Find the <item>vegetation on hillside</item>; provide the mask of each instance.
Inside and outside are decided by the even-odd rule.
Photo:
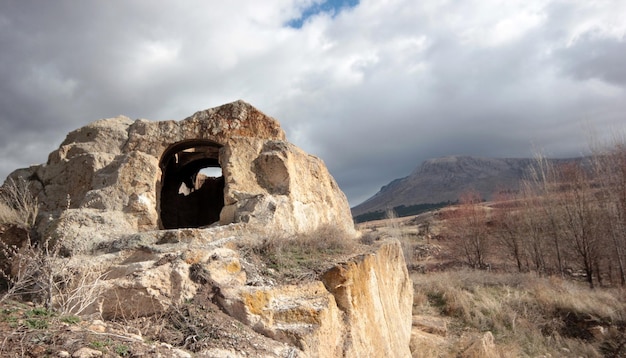
[[[484,270],[464,270],[412,275],[415,289],[414,314],[441,316],[448,322],[446,339],[424,355],[418,350],[414,352],[414,357],[446,357],[461,356],[473,340],[487,332],[493,334],[495,344],[491,351],[495,357],[620,357],[626,356],[626,336],[624,332],[626,324],[626,303],[623,298],[623,291],[619,289],[592,290],[576,282],[555,277],[540,277],[533,273],[497,273]],[[429,342],[423,342],[426,349]]]
[[[448,201],[444,201],[446,202],[417,204],[408,206],[402,205],[397,206],[391,209],[398,217],[404,217],[408,216],[417,215],[430,211],[438,209],[454,204],[455,203]],[[354,219],[355,223],[359,223],[376,220],[386,219],[388,210],[386,211],[378,211],[370,212],[355,216]]]
[[[535,272],[541,275],[577,276],[585,279],[590,287],[601,286],[626,285],[626,146],[615,145],[605,150],[598,150],[583,163],[570,163],[557,166],[539,157],[528,179],[523,183],[521,192],[501,195],[493,202],[485,204],[478,195],[470,192],[461,197],[460,205],[446,214],[448,237],[456,242],[455,253],[474,268],[482,268],[494,265],[503,266],[514,266],[518,272]]]
[[[617,144],[601,150],[597,149],[585,162],[556,164],[539,157],[519,192],[500,193],[495,201],[487,203],[475,192],[467,192],[460,198],[459,203],[430,213],[399,219],[388,213],[386,222],[360,224],[366,235],[395,236],[402,240],[408,267],[411,271],[415,289],[414,314],[420,323],[414,327],[413,357],[571,357],[626,357],[626,302],[624,288],[624,267],[626,247],[626,146]],[[432,327],[422,327],[423,321],[446,322]],[[478,345],[485,350],[469,352]],[[487,332],[493,341],[485,339]]]

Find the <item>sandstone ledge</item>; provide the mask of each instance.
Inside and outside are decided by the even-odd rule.
[[[249,272],[247,260],[236,249],[233,239],[214,245],[166,244],[158,251],[140,247],[126,249],[92,258],[92,264],[107,271],[101,299],[91,307],[91,312],[110,320],[132,317],[162,316],[171,308],[193,299],[196,295],[211,292],[207,298],[216,304],[234,320],[241,322],[263,336],[296,349],[301,357],[360,357],[367,356],[410,357],[410,349],[413,292],[399,241],[393,240],[380,242],[372,246],[362,247],[363,253],[335,264],[317,279],[303,281],[299,285],[251,279],[257,273]],[[78,262],[81,258],[73,257]]]

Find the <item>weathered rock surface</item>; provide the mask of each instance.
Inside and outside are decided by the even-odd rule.
[[[295,346],[310,356],[331,357],[343,357],[344,334],[346,326],[342,318],[342,314],[336,304],[334,296],[328,292],[320,280],[300,285],[295,285],[255,287],[239,287],[226,291],[223,305],[230,314],[259,332],[276,340],[290,344]]]
[[[64,249],[53,259],[64,263],[73,284],[85,291],[73,291],[80,302],[72,312],[115,320],[162,317],[202,298],[207,305],[220,307],[211,314],[227,315],[226,324],[240,329],[229,330],[228,343],[199,349],[198,356],[337,357],[410,357],[412,287],[399,241],[379,241],[370,246],[358,244],[347,200],[321,160],[288,143],[278,123],[243,101],[239,101],[201,112],[181,121],[152,122],[121,117],[97,121],[69,134],[58,150],[50,154],[47,164],[15,171],[10,177],[28,179],[42,206],[34,232],[40,242]],[[250,253],[276,237],[320,239],[329,234],[336,240],[355,240],[353,251],[328,259],[297,285],[278,282],[267,273],[276,269],[253,267],[264,260],[263,253]],[[222,176],[202,174],[202,168],[221,168]],[[5,230],[4,242],[18,241],[19,237]],[[50,303],[61,308],[63,296],[59,293]],[[238,349],[244,341],[251,352]]]
[[[448,333],[447,323],[446,320],[440,317],[430,316],[414,315],[412,319],[412,326],[410,345],[410,350],[412,354],[412,357],[430,357],[439,356],[443,350],[443,347],[447,344],[446,337]]]
[[[297,285],[289,284],[251,285],[246,278],[246,274],[237,252],[227,248],[232,241],[217,240],[223,244],[213,248],[209,245],[186,245],[187,251],[180,251],[181,245],[162,244],[162,250],[135,249],[101,256],[95,260],[113,262],[103,282],[101,297],[87,313],[97,313],[106,319],[162,315],[172,306],[192,299],[202,284],[212,285],[212,300],[231,316],[264,336],[293,347],[304,357],[407,357],[411,356],[409,345],[411,338],[411,315],[413,292],[399,241],[387,241],[326,271],[318,280],[307,281]]]
[[[10,177],[30,180],[42,206],[37,229],[41,236],[65,240],[69,251],[86,252],[98,244],[124,234],[142,231],[223,225],[235,223],[288,233],[309,233],[325,225],[338,227],[351,234],[354,230],[346,198],[319,158],[307,154],[286,141],[284,133],[277,122],[243,101],[236,102],[199,112],[181,121],[154,122],[140,119],[133,121],[126,117],[99,120],[70,133],[58,149],[51,153],[46,164],[15,171]],[[199,171],[208,167],[222,168],[222,177],[207,177]]]
[[[400,243],[382,245],[375,253],[362,255],[356,260],[334,267],[320,277],[335,298],[339,307],[345,314],[348,347],[344,347],[347,356],[370,356],[375,357],[410,356],[409,345],[411,334],[411,313],[413,294],[413,286],[408,274]],[[371,337],[378,337],[374,342]]]

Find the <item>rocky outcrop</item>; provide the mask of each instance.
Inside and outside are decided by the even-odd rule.
[[[356,257],[344,263],[335,266],[321,275],[320,280],[296,286],[268,287],[245,287],[225,294],[223,306],[235,317],[274,338],[297,346],[311,356],[328,357],[410,357],[409,345],[411,334],[412,284],[409,278],[399,242],[386,242],[373,251]]]
[[[163,315],[170,307],[191,300],[203,284],[211,286],[211,299],[232,317],[264,336],[296,348],[302,357],[410,357],[411,315],[413,298],[412,283],[409,278],[400,243],[396,241],[387,241],[366,249],[365,253],[353,257],[328,269],[319,278],[295,284],[271,283],[252,285],[238,252],[229,248],[237,238],[200,245],[186,245],[187,250],[180,252],[181,245],[159,244],[153,247],[122,251],[116,254],[101,255],[95,261],[115,262],[109,267],[102,284],[101,298],[85,313],[95,313],[107,319]]]
[[[212,356],[323,357],[410,357],[412,288],[399,241],[378,241],[369,246],[359,244],[346,199],[322,161],[287,142],[279,123],[241,100],[201,112],[181,121],[151,122],[120,117],[98,121],[70,133],[58,149],[51,153],[46,164],[15,171],[10,177],[26,179],[41,205],[33,234],[38,236],[40,255],[52,255],[43,261],[62,265],[50,277],[64,278],[67,293],[61,287],[51,299],[51,305],[73,314],[91,315],[110,320],[163,317],[185,306],[189,315],[192,302],[203,302],[200,306],[219,306],[221,327],[235,327],[227,333],[229,344],[206,347],[204,354]],[[269,262],[262,249],[270,240],[325,240],[329,238],[350,249],[328,258],[329,249],[313,244],[305,255],[318,255],[317,265],[305,278],[287,283],[276,280]],[[255,351],[240,351],[240,342],[247,342]],[[204,168],[221,169],[221,175],[205,173]],[[15,236],[5,230],[6,241]],[[0,266],[4,273],[12,267]]]
[[[395,244],[384,244],[374,253],[361,256],[356,260],[339,265],[324,273],[321,278],[329,290],[334,296],[340,309],[344,312],[347,330],[345,351],[347,356],[393,357],[410,356],[409,345],[411,334],[411,315],[413,288],[408,274],[400,244],[396,242]],[[371,337],[378,337],[374,342]]]
[[[353,233],[353,226],[346,198],[319,158],[307,154],[286,141],[284,133],[277,122],[243,101],[239,101],[199,112],[181,121],[162,121],[134,120],[124,117],[99,120],[70,133],[58,149],[51,153],[46,164],[15,171],[10,177],[27,179],[36,191],[41,206],[37,229],[42,237],[65,240],[69,251],[84,252],[98,244],[129,233],[144,231],[237,224],[290,233],[308,233],[326,225],[338,226],[346,232]],[[222,176],[208,177],[200,171],[204,168],[220,168]]]

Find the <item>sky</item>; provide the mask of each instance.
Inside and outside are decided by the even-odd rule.
[[[587,150],[590,136],[604,140],[621,131],[626,121],[626,0],[607,0],[263,0],[187,0],[68,1],[2,0],[0,4],[0,179],[15,169],[46,162],[48,154],[59,146],[66,134],[95,120],[119,115],[154,120],[184,119],[195,112],[241,99],[280,121],[289,141],[310,153],[322,158],[353,206],[370,197],[391,180],[408,175],[426,159],[452,155],[496,157],[530,157],[538,150],[550,157],[579,156]]]

